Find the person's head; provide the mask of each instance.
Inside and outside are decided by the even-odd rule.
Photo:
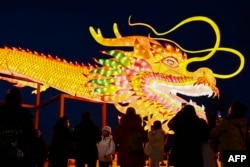
[[[21,92],[19,88],[14,87],[14,88],[11,89],[7,91],[7,96],[6,94],[5,100],[6,104],[17,105],[21,105],[22,101],[22,97]]]
[[[153,127],[154,130],[161,129],[162,128],[162,124],[161,121],[157,120],[155,122],[154,120]]]
[[[91,113],[89,112],[83,112],[82,115],[82,120],[84,121],[92,119],[91,118]]]
[[[196,115],[195,109],[194,106],[187,104],[186,104],[183,108],[182,112],[184,116],[189,117],[195,117]]]
[[[112,130],[110,126],[104,126],[102,129],[102,135],[105,136],[109,136],[111,134]]]
[[[68,118],[69,117],[64,116],[60,118],[59,117],[57,124],[60,126],[64,126],[68,128],[69,126],[70,128],[70,122]]]
[[[188,103],[181,103],[181,109],[183,109],[187,104]]]
[[[42,133],[41,135],[41,130],[39,129],[35,129],[35,137],[37,138],[41,137]]]
[[[236,118],[245,117],[246,112],[247,114],[248,109],[246,105],[240,102],[236,101],[237,102],[232,103],[229,108],[228,111],[228,117],[232,118]]]
[[[126,111],[126,115],[136,115],[136,110],[132,107],[128,107]]]

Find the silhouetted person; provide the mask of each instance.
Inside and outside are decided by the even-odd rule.
[[[86,164],[90,167],[96,167],[96,163],[98,159],[98,153],[97,146],[96,144],[101,141],[101,135],[99,129],[94,123],[89,112],[83,112],[81,121],[79,124],[75,125],[74,130],[73,132],[76,146],[75,158],[76,162],[76,167],[82,167]]]
[[[35,137],[32,143],[32,147],[31,147],[32,152],[31,156],[32,160],[32,166],[35,167],[44,167],[44,164],[48,157],[48,146],[44,139],[42,135],[42,133],[40,129],[35,129]]]
[[[5,103],[0,107],[0,166],[5,166],[7,165],[13,167],[30,167],[31,163],[30,154],[30,149],[31,143],[34,137],[33,118],[30,112],[26,109],[21,106],[22,102],[22,98],[20,90],[18,88],[14,88],[8,91],[5,99]]]
[[[64,117],[59,118],[57,122],[54,127],[53,132],[52,138],[49,149],[49,167],[67,167],[68,161],[68,160],[70,157],[72,152],[73,142],[73,136],[72,132],[69,127],[70,126],[70,122],[68,118],[64,116]]]
[[[201,149],[201,144],[208,141],[209,137],[209,129],[207,123],[196,115],[195,108],[191,105],[186,104],[184,108],[180,111],[170,120],[168,124],[169,128],[175,132],[174,137],[173,147],[170,156],[170,160],[171,164],[168,165],[172,165],[175,167],[186,167],[188,166],[203,167],[203,161]]]
[[[164,147],[164,151],[166,155],[167,161],[168,159],[168,164],[172,164],[171,163],[169,160],[170,155],[173,147],[174,137],[174,132],[173,130],[169,130],[166,135],[166,141]]]
[[[113,138],[116,144],[119,144],[118,155],[117,160],[117,164],[121,166],[122,167],[143,167],[145,164],[145,157],[143,145],[148,141],[147,133],[144,129],[142,125],[142,119],[139,114],[138,116],[136,113],[135,109],[131,107],[128,107],[125,115],[121,117],[120,122],[120,124],[114,134]]]
[[[159,167],[159,163],[163,161],[164,159],[163,155],[164,153],[164,149],[165,137],[166,133],[165,132],[162,128],[162,124],[161,121],[157,120],[155,121],[154,121],[152,130],[148,133],[149,142],[148,142],[146,146],[145,151],[149,157],[149,167]]]
[[[246,116],[248,109],[245,105],[240,102],[235,102],[230,105],[230,106],[228,110],[228,117],[225,119],[221,119],[221,120],[217,125],[211,132],[211,136],[214,138],[218,138],[219,140],[219,151],[220,155],[219,158],[222,167],[224,166],[223,159],[224,150],[225,151],[245,151],[248,149],[246,148],[247,134],[248,128]]]

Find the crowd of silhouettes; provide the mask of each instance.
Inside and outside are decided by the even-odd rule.
[[[136,111],[134,107],[127,107],[126,113],[122,115],[118,126],[112,136],[112,129],[109,125],[104,126],[100,129],[93,121],[90,112],[83,112],[79,123],[70,128],[70,119],[66,116],[60,117],[55,124],[53,128],[53,132],[50,144],[46,143],[43,137],[40,129],[34,129],[33,117],[29,110],[22,106],[22,97],[20,89],[14,88],[7,92],[5,101],[0,107],[1,116],[0,119],[0,166],[23,167],[44,167],[45,162],[49,162],[49,167],[68,167],[68,159],[75,159],[75,163],[76,167],[82,167],[86,165],[89,167],[96,167],[98,161],[100,167],[112,167],[112,162],[115,156],[115,151],[117,154],[117,165],[124,167],[141,167],[148,165],[151,167],[159,167],[165,159],[163,156],[167,154],[168,166],[181,167],[187,166],[204,167],[210,161],[209,167],[214,167],[218,165],[215,160],[218,154],[221,167],[224,166],[223,154],[227,151],[249,151],[250,136],[246,116],[248,109],[242,102],[234,102],[229,106],[227,117],[218,119],[215,127],[210,130],[208,122],[197,115],[194,106],[189,104],[183,105],[181,109],[167,124],[169,128],[168,132],[164,131],[162,127],[163,122],[159,120],[154,121],[151,130],[145,130],[143,124],[143,119]],[[208,157],[204,156],[204,146],[208,146],[213,160],[208,160]],[[149,160],[149,164],[146,164],[146,160]],[[218,150],[213,148],[217,148],[218,143]]]

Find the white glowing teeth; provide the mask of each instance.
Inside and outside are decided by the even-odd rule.
[[[202,103],[201,109],[204,110],[205,110],[205,107]]]
[[[190,99],[188,103],[188,104],[196,106],[198,108],[199,108],[204,111],[205,109],[205,107],[202,103],[201,106],[197,105],[196,102],[192,101],[192,99]]]
[[[177,91],[173,90],[172,91],[171,89],[170,94],[176,95]]]
[[[211,90],[210,93],[209,92],[208,97],[210,97],[214,94],[213,93]]]

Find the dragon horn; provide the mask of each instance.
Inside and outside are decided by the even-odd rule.
[[[149,45],[152,39],[147,38],[149,37],[139,36],[130,36],[122,37],[118,29],[118,27],[116,23],[114,23],[113,26],[113,30],[116,37],[114,38],[104,38],[102,34],[100,29],[98,27],[97,32],[91,25],[89,28],[90,33],[95,40],[100,44],[104,46],[115,46],[130,47],[134,46],[136,40],[138,40],[141,44],[147,46],[151,46]]]

